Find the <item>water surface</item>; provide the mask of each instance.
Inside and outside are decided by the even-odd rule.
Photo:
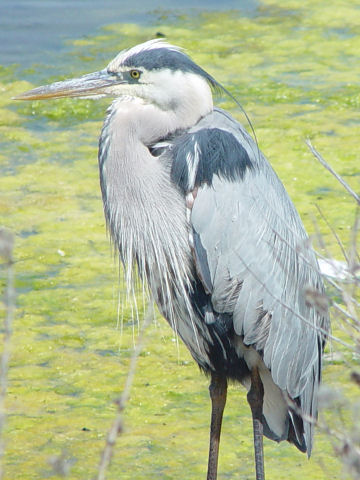
[[[62,454],[71,461],[71,479],[93,478],[107,432],[115,413],[114,397],[122,390],[132,349],[139,328],[135,313],[125,301],[117,302],[123,291],[106,235],[97,172],[97,140],[108,101],[62,100],[49,102],[13,103],[11,97],[35,85],[100,69],[120,50],[153,37],[157,31],[166,35],[169,41],[182,46],[206,69],[234,93],[250,115],[262,150],[266,153],[294,201],[310,234],[316,220],[330,251],[339,256],[340,250],[314,205],[318,205],[347,245],[355,209],[350,199],[333,178],[313,159],[304,142],[307,136],[339,173],[345,177],[355,190],[359,188],[358,140],[359,136],[359,38],[360,12],[355,3],[337,0],[326,6],[319,0],[277,2],[266,0],[244,11],[232,10],[192,12],[173,10],[171,4],[161,4],[169,10],[142,15],[154,6],[123,10],[124,17],[101,16],[98,9],[85,13],[79,2],[71,2],[75,12],[82,12],[86,29],[76,14],[62,19],[58,28],[52,13],[61,11],[58,3],[46,2],[54,8],[45,21],[32,18],[30,31],[54,28],[54,42],[31,36],[28,50],[25,31],[27,2],[3,2],[19,29],[8,36],[17,39],[12,48],[1,46],[0,89],[0,163],[1,167],[0,222],[15,232],[18,310],[14,328],[8,398],[6,469],[7,479],[46,479],[53,472],[48,459]],[[140,358],[132,394],[125,415],[126,429],[118,442],[108,479],[181,478],[189,480],[205,478],[210,407],[206,379],[202,376],[182,345],[177,346],[171,330],[159,317],[148,330],[146,346]],[[242,387],[231,386],[224,421],[218,478],[253,478],[252,441],[250,414]],[[264,441],[268,479],[345,479],[327,436],[318,432],[313,457],[310,462],[290,445]],[[324,380],[346,390],[350,397],[356,394],[348,385],[344,363],[325,365]],[[243,115],[230,100],[218,100],[244,123]],[[35,8],[46,10],[42,2],[29,2]],[[140,295],[138,302],[139,317],[144,309]],[[117,325],[119,304],[122,327]]]

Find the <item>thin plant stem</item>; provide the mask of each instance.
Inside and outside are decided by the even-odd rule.
[[[138,336],[138,340],[134,348],[130,363],[129,369],[124,388],[122,393],[115,401],[117,408],[116,416],[107,434],[105,446],[102,452],[97,474],[94,480],[105,480],[107,471],[113,455],[117,438],[123,432],[124,426],[123,413],[130,396],[131,387],[134,379],[138,358],[142,350],[145,337],[145,332],[153,317],[152,309],[153,310],[152,304],[150,301]]]
[[[8,372],[9,364],[12,328],[15,310],[15,296],[13,258],[13,249],[14,239],[12,234],[8,231],[0,228],[0,256],[4,259],[7,272],[7,281],[4,294],[4,298],[5,312],[3,328],[3,349],[0,360],[0,480],[4,479],[4,460],[5,450],[4,431],[6,416],[5,402],[8,382]]]
[[[310,139],[307,139],[306,142],[307,145],[310,150],[315,157],[321,164],[323,166],[339,181],[348,192],[356,201],[359,206],[360,204],[360,199],[359,195],[355,192],[341,176],[335,172],[335,171],[324,159],[311,143]]]

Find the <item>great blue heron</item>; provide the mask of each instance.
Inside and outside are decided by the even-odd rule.
[[[108,110],[99,141],[100,180],[106,221],[125,268],[127,281],[131,283],[134,264],[142,280],[146,281],[161,312],[183,341],[202,370],[211,376],[210,393],[212,408],[207,480],[216,480],[220,433],[228,380],[240,381],[246,388],[253,419],[256,479],[264,480],[263,434],[275,441],[288,440],[303,452],[311,453],[313,437],[313,420],[317,415],[317,393],[321,372],[321,357],[328,328],[328,315],[318,310],[307,300],[306,289],[322,292],[323,286],[314,254],[306,245],[308,239],[300,219],[282,184],[250,135],[230,114],[213,106],[212,89],[225,89],[180,49],[163,41],[152,40],[119,53],[102,71],[34,89],[16,98],[26,100],[71,97],[116,96]]]

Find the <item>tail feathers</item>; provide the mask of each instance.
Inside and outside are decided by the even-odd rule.
[[[263,434],[268,438],[277,442],[279,442],[287,439],[288,425],[288,418],[285,424],[284,433],[280,436],[276,433],[270,428],[265,416],[263,414],[261,419],[263,426]]]
[[[301,452],[306,453],[308,449],[305,441],[304,434],[304,427],[302,417],[297,414],[289,409],[289,416],[290,420],[289,424],[288,439],[289,442],[294,444]]]
[[[304,434],[304,429],[302,417],[289,410],[288,415],[283,426],[283,431],[281,436],[272,430],[269,425],[264,415],[262,416],[263,432],[266,437],[277,442],[287,440],[291,443],[295,445],[301,452],[306,453],[308,450],[305,439]]]

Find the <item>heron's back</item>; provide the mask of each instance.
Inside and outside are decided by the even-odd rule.
[[[230,116],[217,108],[190,130],[173,140],[169,152],[165,154],[171,161],[173,183],[177,184],[186,199],[192,198],[187,210],[190,221],[190,239],[193,255],[194,279],[190,296],[196,318],[196,335],[207,339],[205,348],[207,355],[200,364],[206,370],[220,370],[230,377],[247,383],[248,372],[254,362],[261,364],[263,382],[265,386],[264,413],[269,428],[266,432],[270,437],[278,440],[288,438],[290,432],[293,442],[310,454],[312,441],[312,426],[286,407],[286,418],[280,418],[284,409],[283,393],[289,396],[306,415],[317,417],[317,392],[321,368],[321,355],[325,337],[318,329],[328,330],[327,314],[320,313],[306,301],[306,292],[311,290],[323,293],[323,285],[314,253],[309,247],[308,238],[299,216],[278,177],[246,131]],[[283,422],[281,428],[275,422]]]

